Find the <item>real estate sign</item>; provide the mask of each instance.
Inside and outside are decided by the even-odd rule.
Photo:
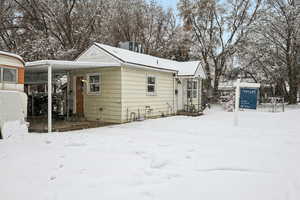
[[[240,88],[240,97],[239,108],[246,109],[256,109],[257,107],[257,101],[258,89],[256,88]]]
[[[234,125],[237,126],[238,124],[238,113],[239,109],[256,109],[257,107],[257,103],[258,89],[260,86],[260,84],[258,83],[244,83],[246,82],[241,83],[240,80],[239,78],[235,85],[236,89],[235,96],[235,104]]]

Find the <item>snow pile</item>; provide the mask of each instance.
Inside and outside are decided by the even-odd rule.
[[[158,200],[196,200],[200,199],[209,200],[300,200],[300,132],[299,121],[300,111],[291,111],[283,113],[265,113],[253,111],[239,112],[239,127],[233,127],[233,113],[222,111],[222,107],[206,110],[206,115],[198,117],[188,117],[180,116],[137,122],[115,126],[64,133],[42,134],[28,134],[24,137],[19,137],[0,141],[0,189],[1,199],[10,200],[28,199],[35,200],[62,200],[69,199],[76,200],[97,199],[114,200],[118,199],[145,200],[153,199]]]
[[[4,122],[3,126],[1,130],[2,138],[5,139],[9,138],[10,137],[16,137],[22,135],[24,135],[28,133],[28,129],[26,123],[24,121],[18,120],[16,121],[12,121]]]

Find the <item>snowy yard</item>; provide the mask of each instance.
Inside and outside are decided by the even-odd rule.
[[[216,110],[210,112],[206,115],[196,118],[179,116],[95,129],[67,133],[51,134],[30,134],[26,136],[0,141],[0,197],[4,200],[17,200],[21,199],[40,200],[76,200],[99,199],[108,200],[112,199],[145,200],[151,199],[168,200],[200,200],[300,200],[300,110],[290,111],[283,113],[240,112],[240,124],[239,128],[233,127],[233,114]]]

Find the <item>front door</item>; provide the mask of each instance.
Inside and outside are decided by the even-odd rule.
[[[84,101],[83,94],[83,77],[76,77],[76,113],[80,115],[83,115],[84,111],[83,106]]]

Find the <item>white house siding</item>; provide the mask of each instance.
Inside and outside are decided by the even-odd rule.
[[[100,62],[115,63],[113,62],[118,63],[117,59],[114,59],[112,56],[95,46],[92,46],[87,50],[79,57],[78,57],[76,61],[96,62]]]
[[[178,110],[183,110],[185,105],[191,105],[190,99],[187,98],[187,81],[190,80],[191,80],[191,78],[185,77],[180,77],[179,79],[181,83],[182,84],[178,84],[178,88],[179,92],[178,93]],[[192,98],[192,104],[198,106],[198,102],[199,102],[201,106],[201,103],[202,99],[201,94],[202,96],[202,79],[200,78],[193,78],[194,81],[197,81],[197,94],[196,98]]]
[[[82,76],[87,80],[87,73],[101,73],[101,91],[100,95],[93,95],[87,94],[87,88],[85,84],[84,91],[84,115],[87,120],[96,121],[98,120],[106,122],[119,123],[121,122],[121,67],[111,67],[109,68],[101,68],[90,70],[81,71],[73,72],[71,76],[72,82],[74,81],[76,76]],[[77,99],[76,98],[74,83],[70,83],[74,89],[73,88],[73,98]],[[73,105],[76,105],[75,101]],[[74,106],[74,111],[76,110]],[[102,111],[99,110],[102,108]]]
[[[121,72],[122,76],[121,80],[122,86],[122,122],[126,122],[130,119],[130,115],[133,111],[137,116],[140,111],[140,117],[144,117],[145,111],[146,106],[150,106],[151,109],[153,109],[151,117],[154,117],[169,114],[175,110],[176,104],[175,93],[174,91],[175,89],[173,85],[175,82],[173,79],[173,74],[168,72],[163,72],[151,70],[123,66]],[[156,95],[152,96],[147,95],[147,76],[148,74],[156,77]],[[168,107],[169,104],[172,108]]]

